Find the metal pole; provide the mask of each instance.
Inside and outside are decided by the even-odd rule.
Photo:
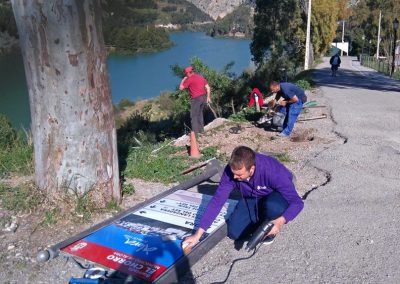
[[[399,22],[396,17],[396,19],[393,22],[394,36],[394,40],[392,54],[392,66],[390,74],[390,77],[393,77],[395,69],[395,63],[396,57],[395,50],[396,52],[397,35],[397,31],[399,23]]]
[[[308,7],[307,23],[306,40],[305,60],[304,66],[304,70],[308,70],[309,68],[309,64],[310,42],[310,37],[311,19],[311,4],[312,0],[309,0]]]
[[[380,11],[379,16],[378,32],[377,45],[376,58],[379,59],[379,54],[380,38],[381,25],[382,11]]]
[[[365,36],[363,34],[362,38],[363,42],[362,43],[362,49],[360,59],[360,64],[362,65],[363,56],[364,44],[365,40]]]
[[[371,42],[371,40],[369,40],[368,51],[368,56],[370,56]]]
[[[342,43],[344,43],[344,30],[345,22],[343,19],[342,24]],[[343,56],[343,50],[342,48],[341,51],[341,56]],[[342,47],[343,49],[344,45],[342,45]]]

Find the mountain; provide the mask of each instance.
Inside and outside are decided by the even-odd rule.
[[[201,10],[212,17],[215,21],[218,18],[223,18],[228,14],[232,12],[238,7],[243,4],[250,4],[255,2],[256,1],[244,0],[186,0],[189,2],[193,4]]]

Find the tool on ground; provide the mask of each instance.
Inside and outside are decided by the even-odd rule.
[[[327,116],[328,115],[324,114],[323,115],[315,117],[303,118],[298,119],[297,121],[302,122],[300,121],[305,121],[314,120],[327,118]]]
[[[217,158],[214,157],[212,158],[207,160],[203,162],[198,163],[187,169],[179,173],[180,175],[184,175],[189,173],[197,169],[201,168],[205,166],[211,161]]]
[[[234,134],[240,134],[242,131],[243,130],[240,124],[235,125],[237,126],[232,127],[229,129],[229,133]]]
[[[303,104],[303,107],[314,106],[316,105],[316,100],[312,100]]]
[[[255,248],[266,236],[271,230],[273,228],[274,224],[269,222],[270,221],[264,221],[258,228],[246,246],[246,251],[248,252]]]
[[[211,102],[208,102],[207,105],[208,107],[211,111],[212,112],[215,119],[219,117],[217,115],[211,104]]]

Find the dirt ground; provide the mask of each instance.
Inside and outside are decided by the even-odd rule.
[[[308,99],[317,101],[318,108],[309,108],[307,113],[300,116],[299,120],[312,117],[316,117],[326,114],[327,118],[297,122],[293,133],[290,139],[273,139],[277,132],[267,131],[250,123],[240,123],[242,129],[236,134],[229,131],[236,123],[220,119],[216,120],[206,127],[206,131],[199,139],[200,147],[215,146],[221,154],[229,156],[234,147],[241,145],[246,145],[260,152],[279,154],[285,154],[288,161],[284,164],[296,175],[296,187],[300,195],[305,199],[308,193],[327,182],[330,178],[328,174],[320,169],[311,166],[309,161],[327,148],[344,142],[333,130],[334,124],[328,103],[317,89],[308,93]],[[59,257],[45,263],[38,263],[36,257],[38,252],[47,246],[53,245],[74,235],[112,216],[111,212],[96,215],[90,222],[72,222],[72,220],[62,220],[49,227],[40,226],[40,217],[34,213],[14,216],[0,206],[0,217],[9,217],[10,222],[14,224],[15,230],[7,231],[10,223],[3,225],[0,232],[0,283],[67,283],[71,277],[82,277],[86,270],[80,268],[71,260],[64,257]],[[172,187],[156,183],[149,183],[134,179],[128,181],[133,183],[135,188],[135,194],[124,198],[121,207],[127,209]],[[177,141],[177,145],[186,145],[189,137],[183,137]]]

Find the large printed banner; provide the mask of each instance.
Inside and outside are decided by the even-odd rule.
[[[63,252],[80,257],[112,269],[120,271],[147,281],[153,281],[183,256],[181,245],[183,239],[192,233],[193,229],[197,227],[211,196],[182,190],[178,190],[167,196],[143,207],[89,235],[82,239],[62,249]],[[222,226],[236,204],[235,200],[228,200],[212,225],[206,232],[211,235],[215,230]]]

